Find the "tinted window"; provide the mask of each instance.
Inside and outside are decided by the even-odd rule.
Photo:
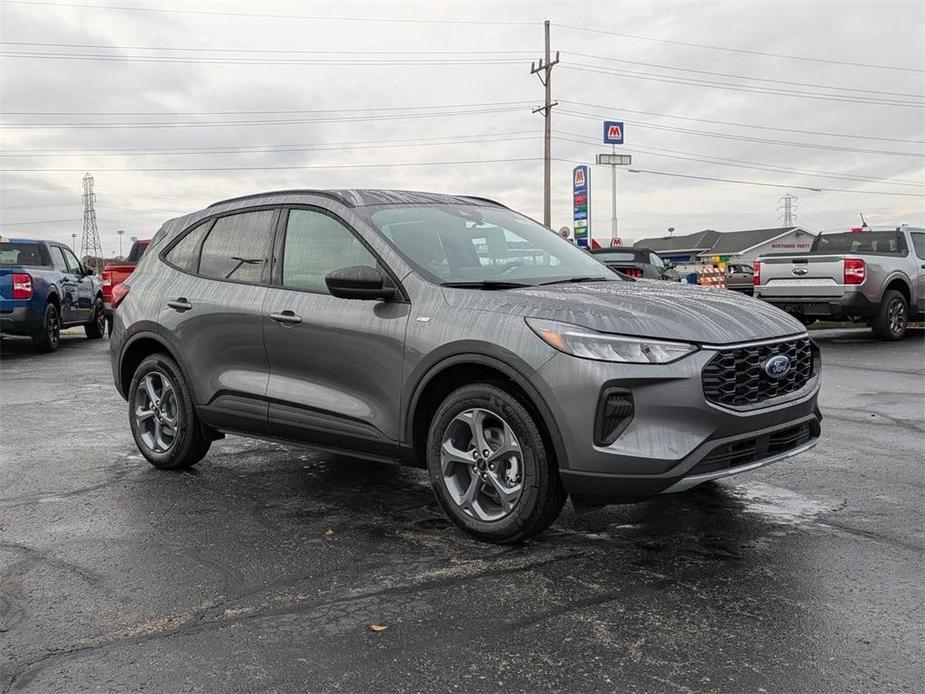
[[[349,230],[336,220],[322,213],[309,210],[290,210],[287,226],[282,264],[282,284],[287,287],[321,293],[328,293],[324,278],[329,272],[347,267],[359,265],[377,266],[376,259]]]
[[[925,233],[912,233],[911,236],[916,255],[919,258],[925,260]]]
[[[276,213],[274,209],[231,215],[217,219],[202,246],[198,273],[203,276],[216,279],[256,283],[260,283],[267,260],[267,251],[272,222]]]
[[[904,240],[901,234],[895,231],[881,232],[862,231],[845,233],[820,235],[815,242],[812,250],[822,253],[877,253],[902,254],[906,250]]]
[[[43,246],[37,243],[28,243],[4,242],[0,244],[0,265],[15,265],[31,267],[40,267],[48,264],[48,260]]]
[[[166,260],[178,268],[191,272],[197,272],[198,257],[195,254],[199,243],[213,221],[209,220],[193,229],[180,239],[164,256]]]
[[[69,272],[65,257],[60,247],[52,246],[50,249],[52,264],[58,271],[65,273]]]
[[[663,270],[665,266],[663,260],[658,255],[654,253],[649,254],[650,263],[656,267]]]
[[[69,270],[72,274],[82,274],[82,270],[79,262],[74,254],[69,249],[61,247],[60,249],[63,254]]]
[[[133,244],[128,256],[127,261],[133,263],[137,263],[141,258],[148,245],[148,241],[137,241]]]

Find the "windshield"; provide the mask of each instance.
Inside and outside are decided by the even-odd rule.
[[[907,250],[902,234],[895,231],[871,232],[850,232],[834,234],[824,234],[817,237],[812,248],[813,252],[828,253],[871,253],[904,254]]]
[[[531,284],[579,277],[616,281],[621,279],[591,256],[533,220],[504,208],[459,204],[376,205],[365,209],[370,221],[417,269],[438,283],[474,282],[505,282]]]
[[[48,265],[47,256],[43,245],[31,242],[2,242],[0,245],[0,265],[11,266],[42,267]]]

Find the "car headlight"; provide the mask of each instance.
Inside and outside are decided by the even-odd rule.
[[[578,357],[611,362],[649,364],[665,364],[681,358],[697,350],[696,346],[688,343],[664,341],[632,336],[624,336],[599,332],[576,325],[543,319],[527,318],[526,322],[533,331],[548,344],[559,351]]]

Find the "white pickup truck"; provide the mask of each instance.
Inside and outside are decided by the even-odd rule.
[[[807,254],[779,254],[760,256],[754,266],[754,296],[777,306],[807,324],[820,320],[849,320],[868,323],[879,338],[887,340],[897,340],[905,335],[909,320],[921,319],[925,312],[925,229],[903,226],[890,228],[863,228],[847,232],[820,234]]]

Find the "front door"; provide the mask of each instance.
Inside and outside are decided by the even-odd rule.
[[[53,265],[57,271],[61,273],[59,283],[61,294],[59,298],[60,308],[60,319],[63,325],[79,322],[78,303],[79,276],[71,269],[63,247],[55,245],[49,248]]]
[[[337,299],[328,293],[324,276],[334,270],[357,265],[381,266],[379,261],[350,228],[329,213],[316,209],[290,209],[284,225],[284,237],[275,244],[278,251],[273,282],[264,305],[263,329],[270,369],[268,389],[270,429],[273,434],[329,447],[360,450],[375,454],[395,455],[399,438],[400,398],[405,330],[410,306],[401,300],[391,302]]]

